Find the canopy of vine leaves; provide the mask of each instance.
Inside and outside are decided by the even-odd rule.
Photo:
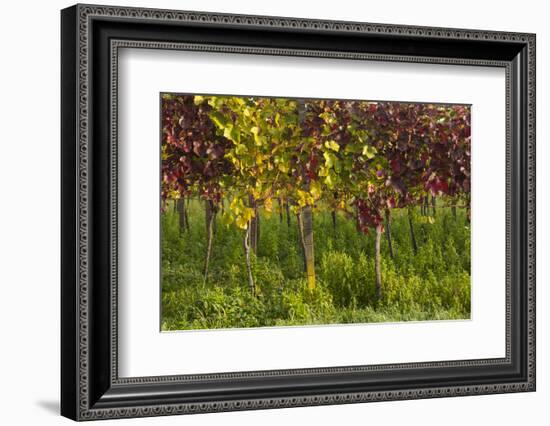
[[[470,108],[466,106],[392,102],[353,101],[222,96],[202,96],[163,94],[162,99],[162,200],[194,195],[218,204],[223,198],[229,201],[230,208],[225,212],[224,221],[246,230],[258,206],[271,210],[274,199],[288,201],[295,211],[322,202],[356,217],[360,229],[365,232],[382,225],[384,211],[419,205],[427,194],[448,199],[469,209],[470,187]]]

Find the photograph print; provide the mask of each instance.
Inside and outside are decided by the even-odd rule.
[[[362,100],[319,99],[228,95],[160,93],[161,220],[161,331],[297,326],[414,321],[470,320],[471,296],[470,259],[471,105]]]

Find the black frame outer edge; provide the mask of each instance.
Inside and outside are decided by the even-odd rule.
[[[527,51],[525,43],[496,41],[429,39],[418,37],[303,31],[299,29],[268,29],[188,23],[168,24],[162,21],[153,24],[140,21],[130,22],[126,19],[94,18],[91,38],[90,97],[92,102],[89,139],[90,145],[89,253],[90,257],[89,298],[89,410],[125,408],[184,403],[194,403],[325,394],[335,392],[362,392],[406,389],[412,378],[416,388],[527,382],[527,285],[518,285],[528,276],[527,253],[528,238],[527,221],[528,162],[527,95]],[[335,51],[347,49],[380,53],[479,59],[504,60],[511,62],[512,82],[511,104],[512,114],[512,268],[514,275],[512,321],[512,363],[507,366],[460,367],[446,368],[426,368],[360,373],[322,374],[287,377],[267,377],[232,380],[215,380],[180,383],[124,384],[110,383],[110,338],[109,309],[110,291],[108,246],[109,242],[109,146],[96,141],[109,140],[109,40],[113,38],[141,39],[147,40],[204,43],[246,45],[325,50],[328,43]],[[61,357],[61,414],[75,420],[81,419],[78,349],[79,336],[77,227],[78,201],[77,139],[78,135],[78,33],[79,5],[62,11],[61,26],[62,109],[61,113],[62,217]]]
[[[77,249],[76,244],[77,222],[77,156],[77,89],[76,85],[77,69],[77,6],[63,10],[61,18],[61,153],[61,296],[61,414],[72,419],[77,419],[77,372],[78,356],[77,343],[78,339],[77,282]]]

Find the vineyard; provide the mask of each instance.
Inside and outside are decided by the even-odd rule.
[[[162,119],[162,330],[450,319],[462,319],[470,317],[470,110],[468,106],[411,103],[163,94],[161,99]]]

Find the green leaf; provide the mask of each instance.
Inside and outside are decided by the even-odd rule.
[[[253,127],[251,127],[250,130],[254,137],[255,145],[257,146],[261,146],[263,143],[263,138],[260,136],[259,135],[260,130],[259,127],[255,126]]]
[[[321,134],[324,136],[328,136],[331,132],[330,127],[326,125],[323,125],[321,130]]]
[[[325,183],[329,189],[333,189],[335,185],[334,178],[332,173],[329,173],[325,178],[324,183],[325,181]]]
[[[344,153],[355,153],[362,152],[362,147],[357,144],[353,143],[348,143],[350,144],[347,144],[344,151],[346,152]]]
[[[248,153],[248,149],[247,149],[246,145],[242,144],[237,144],[235,149],[235,153],[240,156],[240,155],[244,155],[244,154]]]
[[[222,214],[222,224],[226,226],[228,226],[232,224],[234,220],[233,216],[228,212],[227,211]]]
[[[237,127],[234,127],[233,124],[229,124],[224,129],[224,137],[225,137],[238,144],[240,143],[240,133]]]
[[[231,132],[233,128],[233,126],[232,125],[228,125],[228,126],[223,128],[224,130],[224,137],[231,139]]]
[[[362,152],[362,155],[368,157],[366,158],[370,159],[374,158],[377,153],[377,152],[376,148],[370,145],[365,145]]]
[[[220,113],[218,111],[214,111],[209,114],[209,115],[214,124],[220,129],[224,129],[227,125],[227,121],[225,117]]]

